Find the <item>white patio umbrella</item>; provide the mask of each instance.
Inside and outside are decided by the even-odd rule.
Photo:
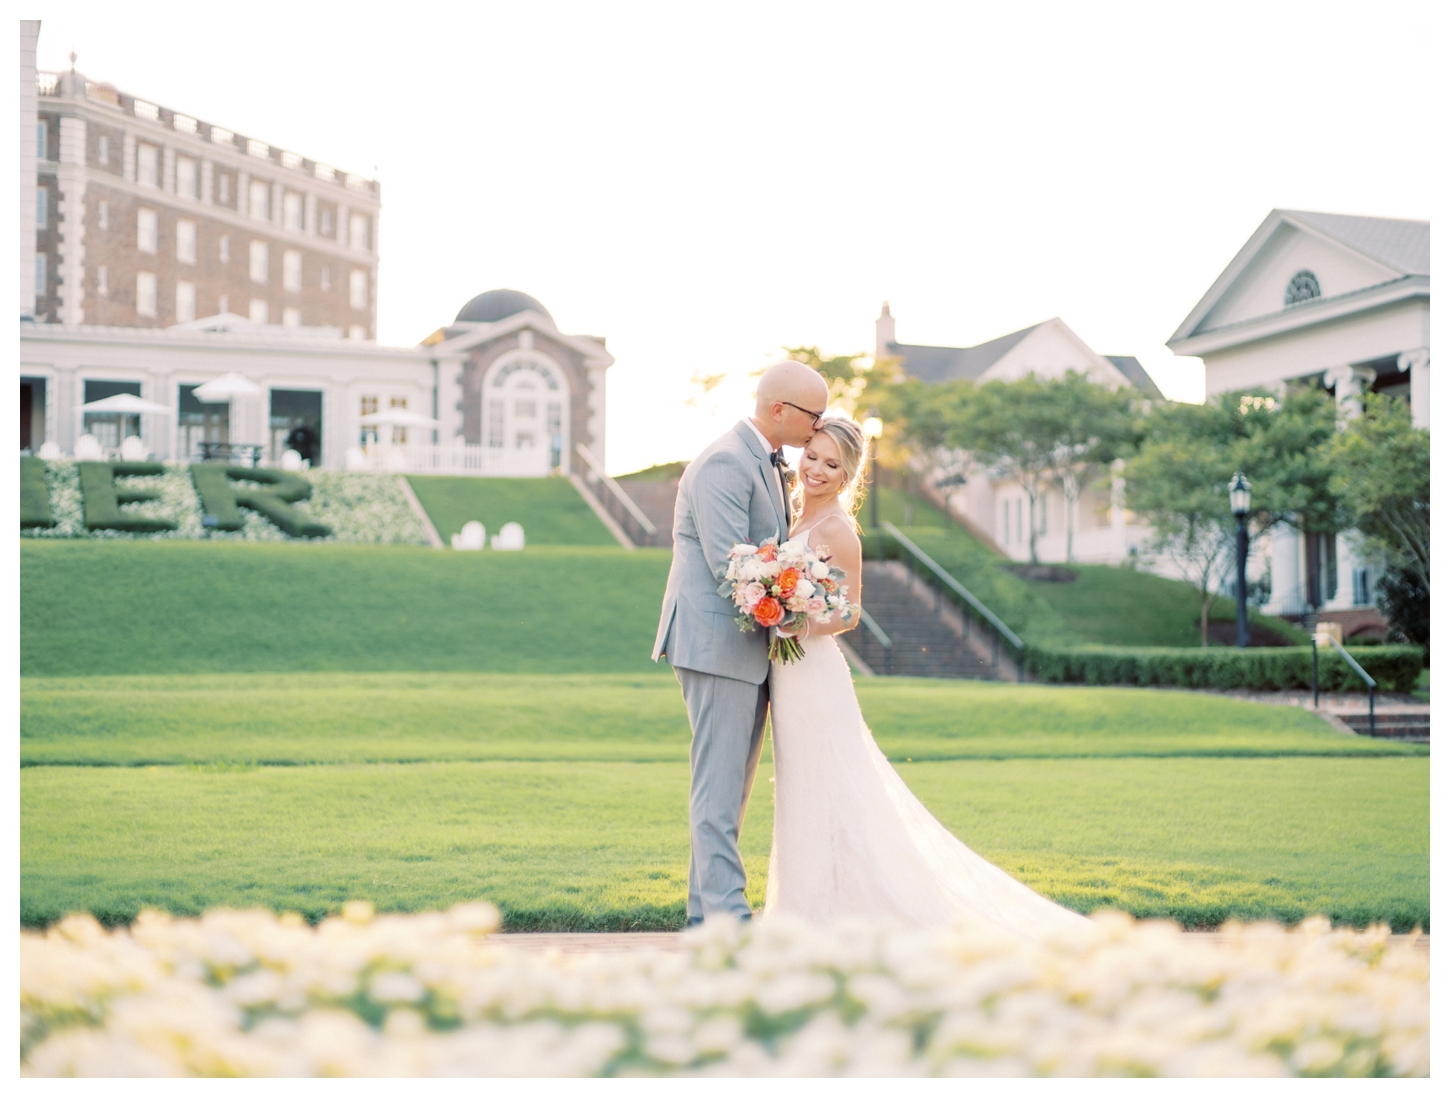
[[[196,387],[193,394],[197,400],[208,403],[229,402],[233,397],[251,395],[261,392],[260,387],[237,372],[230,372]]]
[[[360,418],[360,423],[365,426],[425,427],[429,428],[438,427],[438,421],[403,408],[390,408],[365,415]]]
[[[83,424],[85,414],[121,415],[168,414],[172,411],[167,407],[141,398],[132,394],[122,393],[94,401],[80,406],[76,413]]]

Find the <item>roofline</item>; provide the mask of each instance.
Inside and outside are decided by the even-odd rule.
[[[138,328],[115,326],[57,324],[22,324],[20,328],[21,342],[100,344],[119,343],[136,346],[179,347],[205,347],[221,350],[259,350],[283,352],[291,351],[345,358],[365,357],[428,360],[438,356],[420,347],[385,347],[371,341],[295,336],[278,336],[264,333],[203,331],[194,329]]]
[[[888,341],[887,346],[907,349],[916,348],[931,350],[965,351],[972,350],[1011,336],[1029,332],[1059,318],[1054,317],[983,341],[977,344],[968,346],[938,345],[924,345],[910,344],[894,341]]]
[[[1280,226],[1287,223],[1302,231],[1354,254],[1402,278],[1408,273],[1360,250],[1295,217],[1296,211],[1273,208],[1166,342],[1169,347],[1192,337],[1194,331],[1231,285],[1240,276],[1268,239]]]
[[[1171,338],[1166,344],[1177,356],[1198,356],[1282,334],[1288,331],[1326,323],[1402,301],[1430,298],[1430,277],[1425,275],[1407,275],[1396,279],[1329,298],[1316,299],[1267,316],[1249,319],[1186,338]]]
[[[473,329],[434,345],[431,349],[440,354],[461,354],[479,344],[508,334],[521,328],[531,326],[550,338],[556,339],[582,355],[587,361],[607,368],[616,360],[604,346],[590,339],[563,333],[545,316],[532,309],[527,309],[495,322],[454,322],[473,324]]]

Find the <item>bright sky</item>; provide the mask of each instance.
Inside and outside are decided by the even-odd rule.
[[[902,342],[971,345],[1058,315],[1100,353],[1136,355],[1170,398],[1202,399],[1202,365],[1170,354],[1162,343],[1273,206],[1428,219],[1435,180],[1421,153],[1433,121],[1422,84],[1431,70],[1431,3],[994,4],[506,3],[131,5],[74,0],[40,4],[39,67],[60,70],[72,49],[87,76],[253,137],[382,181],[380,340],[410,346],[445,322],[475,293],[506,285],[540,298],[565,332],[605,335],[617,361],[609,372],[608,466],[613,473],[692,455],[749,407],[750,374],[791,344],[817,344],[829,353],[869,352],[881,300],[890,299]],[[687,405],[693,374],[730,373],[714,404]]]

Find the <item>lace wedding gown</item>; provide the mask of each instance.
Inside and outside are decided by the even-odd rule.
[[[833,636],[806,637],[801,660],[771,667],[771,716],[775,774],[775,818],[764,914],[786,913],[822,924],[844,918],[886,919],[914,927],[983,922],[1019,937],[1034,938],[1087,923],[1083,917],[1046,899],[972,851],[941,825],[911,792],[877,746],[861,714],[848,666]]]

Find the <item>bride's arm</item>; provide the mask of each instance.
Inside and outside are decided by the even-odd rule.
[[[832,517],[813,530],[808,540],[813,548],[826,547],[831,555],[830,564],[844,570],[847,597],[850,603],[857,607],[861,606],[862,552],[859,536],[845,519]],[[849,621],[843,621],[841,611],[834,612],[826,623],[808,619],[797,634],[801,637],[835,635],[854,629],[860,621],[859,610],[851,614]]]

